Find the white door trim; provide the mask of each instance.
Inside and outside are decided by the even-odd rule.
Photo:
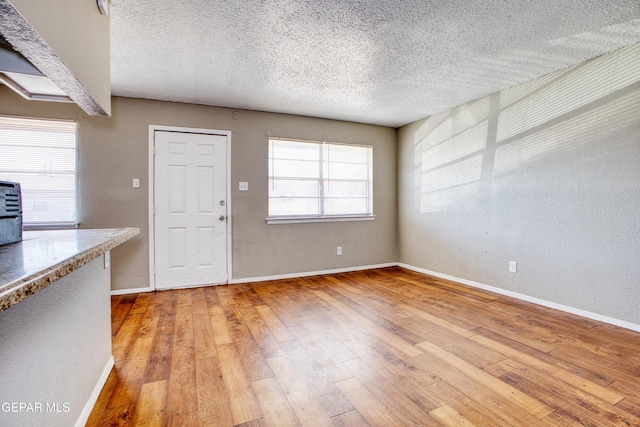
[[[231,185],[231,131],[158,125],[149,125],[148,160],[149,158],[148,169],[148,211],[149,255],[149,280],[151,290],[156,290],[155,269],[155,238],[154,234],[155,226],[155,212],[154,214],[155,202],[154,198],[155,190],[155,169],[154,153],[155,131],[161,131],[188,133],[196,133],[201,134],[226,136],[226,142],[227,154],[226,164],[227,168],[226,211],[227,240],[226,244],[227,256],[227,283],[232,282],[232,246]]]

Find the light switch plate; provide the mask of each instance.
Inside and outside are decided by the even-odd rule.
[[[139,189],[140,187],[140,179],[136,178],[133,179],[133,184],[132,184],[134,189]]]

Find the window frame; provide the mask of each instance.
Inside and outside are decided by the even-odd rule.
[[[362,221],[375,220],[373,201],[373,156],[374,146],[370,145],[317,140],[310,140],[295,138],[268,137],[268,153],[267,157],[268,163],[267,182],[269,187],[267,194],[267,206],[268,214],[266,220],[268,224],[304,223],[321,222]],[[278,141],[304,143],[314,144],[320,147],[329,146],[340,146],[359,147],[368,149],[368,160],[367,164],[368,176],[366,181],[367,185],[367,197],[368,213],[341,214],[326,214],[322,213],[322,208],[320,214],[278,215],[270,215],[271,187],[273,181],[272,168],[274,159],[272,156],[272,141]],[[325,160],[321,155],[318,162],[319,172],[319,177],[310,179],[318,182],[318,196],[319,202],[324,208],[324,203],[327,198],[324,193],[324,183],[331,180],[323,176],[323,171],[326,164],[331,164],[330,160]]]
[[[23,208],[23,230],[27,231],[38,230],[54,230],[75,229],[79,227],[78,214],[78,126],[78,122],[74,120],[53,118],[33,117],[20,116],[0,115],[0,119],[15,120],[37,122],[55,122],[63,124],[73,125],[73,140],[74,144],[73,149],[74,154],[73,157],[73,200],[73,210],[74,218],[69,220],[41,221],[30,221],[24,216],[25,186],[21,185],[22,200]],[[29,189],[26,193],[29,194]]]

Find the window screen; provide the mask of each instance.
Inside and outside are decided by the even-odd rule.
[[[280,139],[271,138],[269,142],[269,218],[327,218],[351,216],[369,216],[373,215],[371,198],[372,176],[372,146]]]
[[[25,228],[61,228],[76,225],[76,122],[0,117],[0,179],[20,183],[22,192],[23,220]]]

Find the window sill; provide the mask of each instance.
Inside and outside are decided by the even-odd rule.
[[[54,222],[46,223],[23,223],[23,230],[28,231],[54,230],[75,229],[79,228],[79,223],[75,222]]]
[[[304,223],[333,222],[358,221],[370,221],[375,220],[375,215],[355,215],[353,216],[345,216],[323,217],[275,217],[266,219],[267,224],[281,224]]]

